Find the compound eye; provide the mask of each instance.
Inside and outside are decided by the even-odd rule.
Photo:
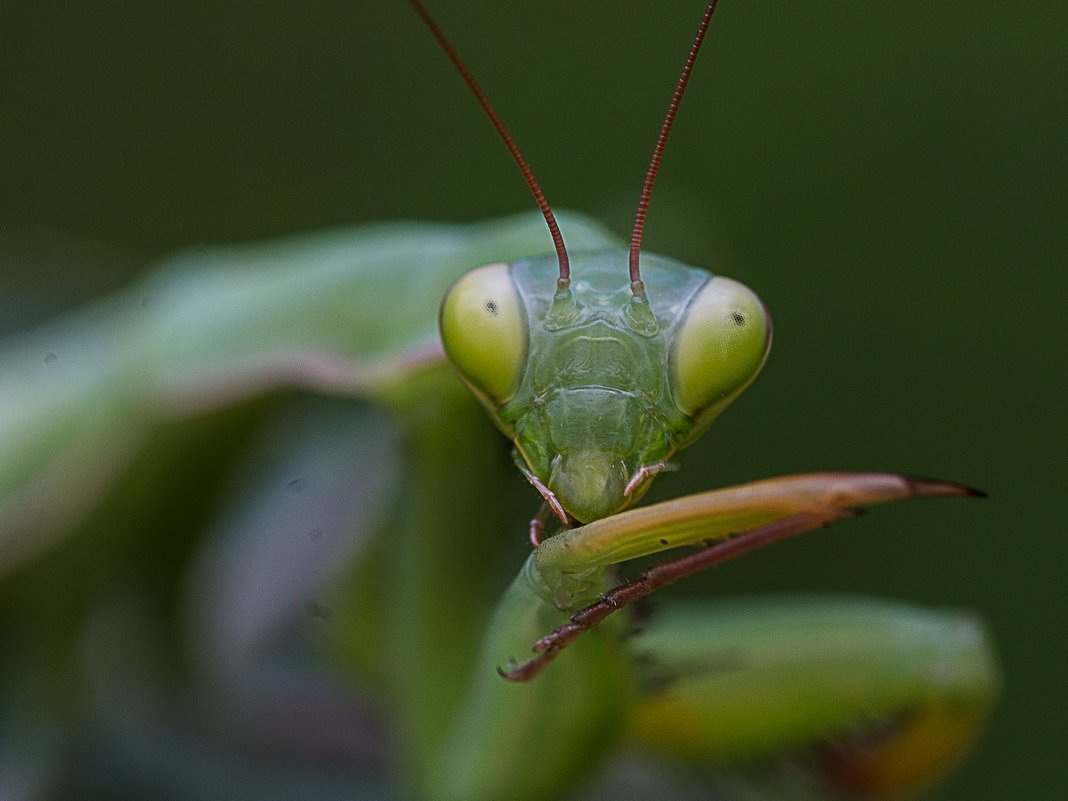
[[[771,343],[771,322],[759,298],[745,286],[728,278],[715,276],[701,289],[688,306],[685,318],[676,335],[672,359],[675,401],[678,408],[691,417],[709,419],[717,414],[746,388],[759,372],[766,358]]]
[[[468,383],[484,398],[499,406],[511,399],[517,391],[528,352],[527,323],[521,301],[506,264],[501,263],[480,267],[462,276],[447,292],[442,304],[439,321],[442,340],[447,356]]]

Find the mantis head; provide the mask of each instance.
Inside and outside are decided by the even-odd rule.
[[[628,251],[622,249],[575,254],[574,262],[583,277],[568,288],[567,316],[561,319],[559,297],[542,292],[556,266],[552,256],[483,267],[466,274],[447,292],[439,320],[446,354],[505,434],[515,443],[519,467],[561,519],[587,522],[614,514],[639,500],[676,451],[690,444],[755,378],[767,357],[771,339],[770,319],[758,297],[742,284],[661,256],[644,254],[643,265],[653,292],[647,302],[652,327],[632,314],[633,299],[624,269]]]

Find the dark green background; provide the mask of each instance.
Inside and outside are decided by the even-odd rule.
[[[646,242],[654,249],[742,279],[762,295],[776,322],[776,345],[763,377],[685,461],[683,475],[661,481],[661,495],[806,469],[890,469],[957,479],[989,491],[984,502],[933,502],[886,510],[724,569],[703,584],[740,592],[832,590],[869,593],[982,610],[999,640],[1006,677],[1004,698],[979,752],[938,797],[948,799],[1060,799],[1066,783],[1065,643],[1065,425],[1066,161],[1068,8],[1061,2],[723,2],[685,102],[654,197]],[[3,2],[0,17],[0,332],[22,327],[114,287],[157,256],[191,243],[247,240],[361,221],[387,219],[473,220],[531,206],[505,151],[429,37],[401,1],[234,4]],[[588,211],[625,232],[655,133],[702,7],[701,0],[503,3],[439,0],[433,7],[519,139],[554,205]]]

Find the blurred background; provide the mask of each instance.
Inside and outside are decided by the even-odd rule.
[[[650,207],[646,247],[741,279],[760,293],[775,320],[775,345],[764,375],[657,489],[657,498],[769,475],[814,469],[885,469],[958,480],[988,491],[983,502],[941,502],[883,511],[745,560],[680,588],[679,594],[846,591],[980,610],[999,642],[1005,675],[1004,698],[976,755],[935,797],[942,799],[1060,798],[1068,776],[1064,682],[1067,537],[1065,389],[1068,208],[1067,7],[1052,0],[1016,4],[954,0],[905,6],[872,2],[759,3],[722,0],[681,112]],[[241,242],[363,221],[398,219],[468,221],[531,208],[529,195],[490,126],[409,8],[397,1],[173,5],[5,0],[0,18],[0,338],[123,286],[163,254],[192,244]],[[586,211],[625,234],[658,126],[703,6],[699,0],[507,3],[441,0],[431,6],[514,133],[555,207]]]

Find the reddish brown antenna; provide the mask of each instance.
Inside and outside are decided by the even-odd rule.
[[[632,231],[629,259],[629,267],[632,290],[637,294],[645,292],[640,277],[639,262],[640,247],[651,193],[662,159],[663,151],[691,72],[717,4],[718,0],[710,0],[683,68],[661,128],[647,172],[636,214]]]
[[[517,164],[545,219],[556,249],[559,267],[559,284],[564,287],[569,283],[570,277],[569,259],[559,227],[544,194],[520,151],[487,97],[442,31],[420,0],[409,0],[410,4],[439,44],[473,93],[492,123]]]

